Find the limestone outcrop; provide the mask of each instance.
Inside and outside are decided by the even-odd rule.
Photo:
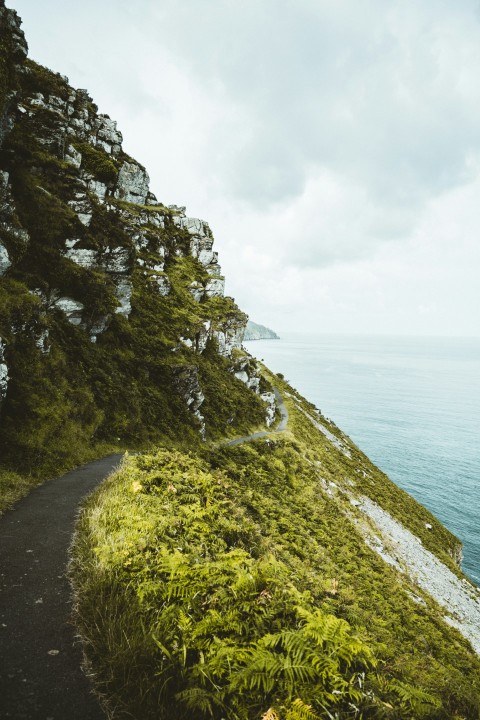
[[[9,347],[9,370],[3,369],[2,394],[7,394],[7,375],[15,378],[23,365],[21,354],[31,353],[30,363],[40,372],[53,372],[54,357],[68,364],[81,347],[84,358],[94,357],[84,343],[97,347],[99,354],[107,346],[123,357],[121,373],[138,373],[141,361],[127,370],[127,356],[150,355],[138,339],[150,342],[152,358],[141,371],[149,384],[164,383],[164,392],[175,392],[191,416],[192,425],[205,437],[208,421],[200,411],[205,401],[201,368],[211,363],[226,363],[225,371],[234,369],[233,355],[242,345],[247,317],[225,293],[225,284],[210,227],[204,220],[187,216],[185,206],[164,206],[150,190],[148,173],[142,165],[123,151],[123,136],[110,116],[101,113],[86,90],[72,88],[67,78],[29,60],[18,17],[0,1],[0,37],[3,56],[0,105],[0,276],[5,280],[5,311],[0,306],[0,332]],[[95,393],[118,413],[107,386],[112,383],[107,372]],[[136,382],[137,405],[147,402],[141,381]],[[124,410],[117,434],[133,424]],[[252,378],[246,385],[259,396],[258,381]],[[7,396],[2,422],[10,411]],[[239,373],[228,373],[237,382]]]

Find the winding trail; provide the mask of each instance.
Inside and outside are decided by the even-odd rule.
[[[281,418],[277,427],[268,431],[259,431],[244,437],[234,439],[220,444],[224,447],[234,446],[269,436],[273,433],[282,433],[287,429],[288,419],[288,412],[280,392],[275,388],[273,388],[278,409],[279,409]]]
[[[66,572],[68,553],[79,503],[118,465],[122,455],[116,454],[88,464],[38,487],[0,518],[0,718],[19,720],[104,720],[105,716],[91,690],[89,682],[81,670],[82,655],[71,620],[71,594]]]
[[[92,692],[89,681],[81,670],[82,654],[71,619],[71,591],[66,574],[68,554],[79,504],[118,464],[123,455],[115,454],[83,466],[38,487],[0,518],[0,718],[12,720],[105,720],[105,715]],[[281,417],[277,428],[224,442],[224,446],[233,446],[285,431],[288,423],[288,412],[279,391],[273,388]]]

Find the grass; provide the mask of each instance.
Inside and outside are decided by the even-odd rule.
[[[65,462],[67,463],[56,465],[56,472],[51,475],[45,475],[41,473],[20,473],[0,465],[0,515],[15,505],[21,498],[25,496],[35,487],[41,484],[55,475],[59,475],[63,472],[70,470],[79,465],[107,455],[114,452],[118,452],[125,449],[117,445],[104,443],[100,443],[92,447],[84,448],[76,455],[75,461]]]
[[[334,425],[318,418],[351,449],[352,458],[346,457],[327,440],[298,409],[299,404],[311,415],[313,407],[279,379],[291,419],[286,433],[235,447],[201,446],[187,453],[159,448],[149,454],[128,458],[122,468],[87,502],[78,527],[72,565],[78,622],[99,689],[115,703],[117,717],[217,719],[276,718],[280,720],[333,717],[426,718],[433,720],[477,718],[480,705],[480,663],[467,642],[443,621],[443,614],[429,596],[404,579],[369,549],[346,514],[347,499],[329,494],[329,482],[366,492],[414,532],[432,516],[376,469]],[[438,524],[424,537],[434,551],[453,566],[453,559],[442,549],[456,540]],[[324,644],[331,624],[350,650]],[[333,662],[323,674],[318,670],[317,655]],[[370,488],[363,483],[363,471],[374,479]],[[420,595],[426,605],[417,605],[411,594]]]

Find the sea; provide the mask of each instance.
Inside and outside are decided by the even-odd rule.
[[[349,436],[365,454],[399,486],[411,494],[462,541],[464,554],[463,571],[480,587],[480,338],[373,337],[285,333],[280,340],[261,340],[245,342],[248,351],[267,365],[272,371],[282,373],[289,382]]]

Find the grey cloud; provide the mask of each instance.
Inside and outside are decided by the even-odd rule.
[[[232,196],[250,197],[252,204],[286,201],[294,192],[300,193],[312,166],[325,166],[347,175],[366,187],[377,202],[386,205],[421,204],[428,198],[469,178],[465,165],[472,153],[480,153],[480,142],[476,126],[480,107],[477,99],[467,100],[458,93],[458,77],[468,69],[455,47],[455,32],[449,35],[451,20],[467,24],[474,15],[476,3],[464,2],[454,8],[439,0],[425,3],[418,11],[412,2],[402,3],[403,11],[382,0],[327,2],[273,0],[236,2],[216,2],[162,3],[158,12],[163,37],[177,57],[211,93],[221,90],[222,99],[239,104],[248,125],[253,129],[246,144],[236,144],[238,133],[232,127],[229,145],[222,155],[228,167],[218,167]],[[457,63],[450,85],[440,56],[447,51]],[[466,41],[474,44],[478,39],[477,28]]]

